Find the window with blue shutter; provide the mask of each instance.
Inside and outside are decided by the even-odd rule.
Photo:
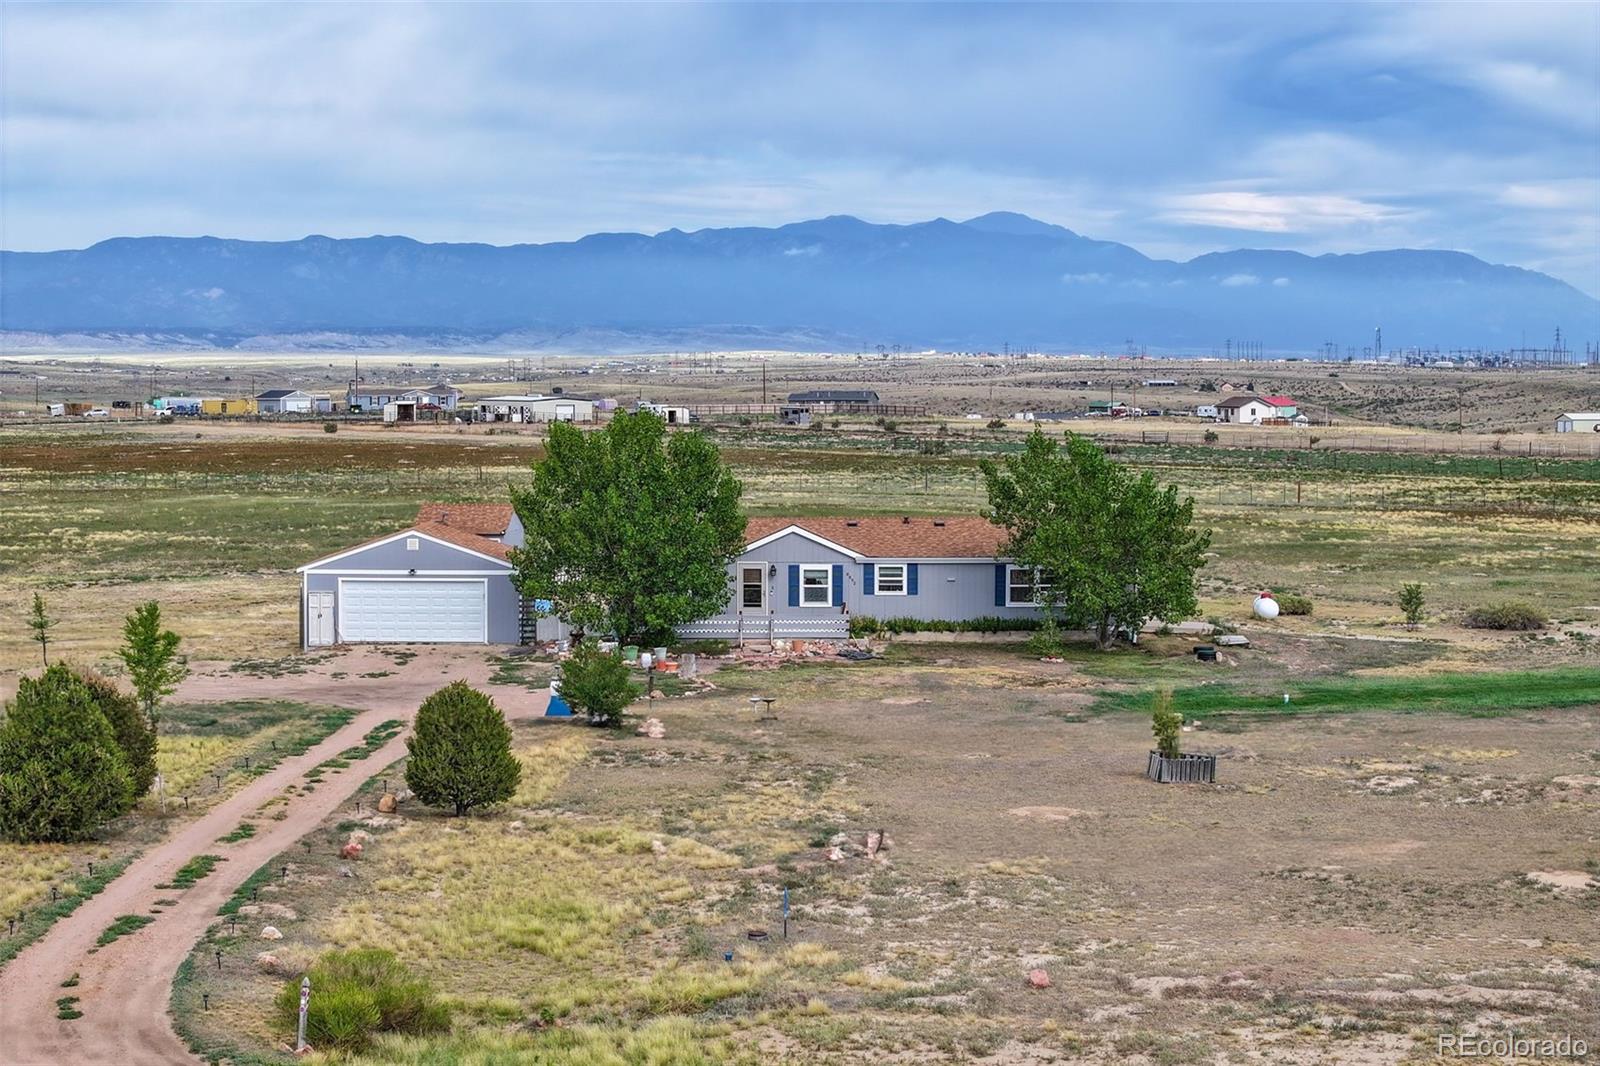
[[[790,607],[798,607],[800,603],[800,568],[796,563],[788,566],[788,585],[789,591],[788,602]]]
[[[994,569],[994,602],[996,607],[1005,607],[1007,602],[1007,566],[1002,563],[996,563]]]
[[[863,588],[864,594],[870,596],[875,594],[875,564],[867,563],[863,565]]]
[[[914,596],[918,594],[918,563],[909,563],[907,569],[907,595]]]
[[[834,564],[832,568],[833,606],[844,607],[844,568],[842,564]]]

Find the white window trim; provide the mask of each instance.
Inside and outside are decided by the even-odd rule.
[[[908,595],[909,577],[909,564],[901,563],[893,563],[883,564],[875,564],[874,579],[874,595],[903,596]],[[885,590],[882,586],[882,576],[883,570],[886,566],[900,569],[900,589],[896,591]]]
[[[829,564],[799,564],[799,607],[804,608],[833,608],[833,567]],[[826,583],[823,587],[826,592],[824,603],[808,602],[806,596],[807,589],[806,578],[808,572],[822,571],[825,575]],[[819,586],[809,586],[815,588]]]
[[[1039,571],[1035,568],[1008,565],[1007,572],[1006,607],[1036,607],[1045,606],[1036,599],[1040,585],[1038,578]],[[1032,578],[1030,585],[1035,598],[1025,601],[1011,599],[1013,586],[1012,575],[1017,572],[1022,572],[1030,574]]]
[[[770,598],[768,562],[748,561],[736,563],[736,585],[738,600],[737,611],[747,611],[767,612],[770,607]],[[744,571],[748,569],[759,570],[761,577],[762,601],[760,605],[753,607],[744,605],[744,594],[745,588]]]

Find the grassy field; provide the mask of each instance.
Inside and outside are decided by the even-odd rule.
[[[294,866],[287,884],[263,883],[260,915],[285,932],[264,965],[250,936],[215,927],[174,995],[174,1012],[194,1046],[241,1061],[281,1062],[282,1028],[270,1000],[298,970],[331,946],[387,946],[442,993],[455,1015],[449,1036],[382,1042],[360,1062],[736,1063],[987,1062],[998,1064],[1247,1061],[1268,1047],[1277,1062],[1380,1063],[1427,1056],[1433,1037],[1491,1011],[1524,1034],[1592,1033],[1600,992],[1600,891],[1544,888],[1531,874],[1600,868],[1588,822],[1600,808],[1600,692],[1576,670],[1478,679],[1517,705],[1498,716],[1402,714],[1401,684],[1346,681],[1349,672],[1403,669],[1416,663],[1412,645],[1339,645],[1304,692],[1323,691],[1339,718],[1255,713],[1185,736],[1186,747],[1221,754],[1221,785],[1208,789],[1157,786],[1142,778],[1152,686],[1186,671],[1176,638],[1109,659],[1040,663],[1015,646],[896,646],[886,659],[857,665],[818,660],[772,669],[724,664],[711,692],[650,708],[669,723],[666,742],[548,722],[517,727],[524,785],[508,808],[463,819],[406,804],[395,817],[340,810],[283,859]],[[1420,711],[1472,711],[1470,679],[1444,676],[1419,689]],[[1261,685],[1311,639],[1283,636],[1234,671]],[[356,877],[339,877],[338,847],[355,834],[366,843]],[[755,690],[778,695],[778,722],[757,722],[745,699]],[[883,828],[890,844],[875,861],[861,847],[867,831]],[[1127,693],[1127,714],[1099,702],[1108,686]],[[1052,987],[1030,990],[1024,977],[1040,967]],[[786,939],[780,906],[787,888],[793,909]]]
[[[348,435],[207,427],[201,430],[108,430],[91,434],[0,434],[8,459],[0,486],[7,502],[0,525],[0,587],[22,598],[42,590],[62,625],[54,632],[63,654],[105,664],[120,618],[142,599],[157,595],[194,654],[205,659],[288,655],[297,639],[293,566],[404,524],[421,500],[505,499],[505,485],[524,477],[539,445],[537,436],[483,437],[449,430],[399,437],[370,431]],[[1515,596],[1543,603],[1565,630],[1600,624],[1600,573],[1591,563],[1600,524],[1600,466],[1592,461],[1128,446],[1116,457],[1194,493],[1202,520],[1215,531],[1214,555],[1202,576],[1203,614],[1239,619],[1255,590],[1266,587],[1310,595],[1318,604],[1311,627],[1384,625],[1395,620],[1394,593],[1404,581],[1422,580],[1437,624],[1478,603]],[[717,437],[745,485],[746,504],[753,513],[945,513],[977,510],[983,502],[977,459],[1018,448],[1016,434],[888,435],[870,423],[849,429],[783,433],[764,427],[723,427]],[[34,658],[23,631],[0,631],[0,665],[20,668]]]

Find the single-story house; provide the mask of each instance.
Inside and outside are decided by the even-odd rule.
[[[404,400],[413,401],[418,408],[436,408],[447,411],[454,411],[459,403],[461,391],[446,383],[429,386],[403,386],[351,383],[347,389],[347,405],[350,409],[369,412],[382,410],[385,405]]]
[[[1276,410],[1276,417],[1294,419],[1299,413],[1297,402],[1289,396],[1276,395],[1262,398],[1262,402],[1271,406]]]
[[[554,395],[533,394],[496,396],[478,400],[475,404],[476,420],[486,422],[528,423],[560,421],[567,422],[592,422],[595,417],[595,403],[593,399],[564,394]]]
[[[810,518],[751,517],[747,524],[747,547],[728,569],[733,594],[723,612],[679,629],[684,638],[754,639],[835,638],[846,636],[850,615],[956,621],[992,616],[1030,619],[1040,617],[1034,572],[997,557],[1005,532],[980,517],[970,515],[944,518],[879,516]]]
[[[1578,432],[1593,432],[1600,433],[1600,412],[1575,412],[1561,414],[1557,419],[1555,428],[1557,433]]]
[[[875,406],[880,404],[879,394],[871,390],[852,390],[814,389],[789,394],[786,401],[789,404],[817,405],[822,404],[832,405],[836,407]]]
[[[1101,400],[1093,400],[1088,404],[1088,414],[1095,416],[1103,416],[1107,417],[1125,415],[1127,411],[1127,404],[1121,401]]]
[[[297,389],[271,389],[257,394],[255,398],[258,412],[264,414],[305,414],[331,410],[331,400],[325,395],[320,397]],[[328,405],[319,407],[319,399]]]
[[[747,527],[747,546],[728,568],[729,600],[722,612],[679,629],[682,637],[756,640],[845,637],[850,616],[958,620],[991,617],[1030,619],[1040,617],[1037,574],[998,555],[1005,533],[983,519],[971,515],[946,518],[908,517],[750,518]],[[522,529],[510,505],[427,503],[409,527],[300,566],[302,641],[305,647],[368,642],[510,644],[565,637],[565,627],[518,593],[511,580],[510,548],[522,545]]]
[[[1217,404],[1217,418],[1222,422],[1259,425],[1263,420],[1278,417],[1276,408],[1255,396],[1245,395],[1231,397]]]
[[[209,416],[229,416],[252,415],[257,413],[256,402],[253,397],[241,397],[237,398],[205,398],[201,400],[201,414]]]

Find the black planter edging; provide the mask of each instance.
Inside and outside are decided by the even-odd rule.
[[[1182,754],[1173,758],[1164,757],[1157,751],[1150,751],[1146,775],[1152,780],[1161,783],[1215,783],[1216,755]]]

